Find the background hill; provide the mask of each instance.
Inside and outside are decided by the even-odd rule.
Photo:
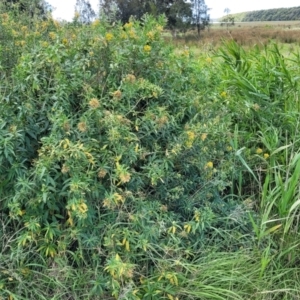
[[[265,10],[262,10],[246,12],[235,14],[234,14],[229,15],[235,17],[235,21],[238,22],[264,21],[287,21],[300,20],[300,5],[299,7],[285,8],[281,8]],[[220,19],[222,20],[226,17],[224,17]]]

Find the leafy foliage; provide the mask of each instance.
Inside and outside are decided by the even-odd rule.
[[[3,0],[1,4],[0,3],[0,8],[2,12],[6,11],[10,11],[15,13],[16,16],[24,15],[28,18],[39,17],[46,17],[47,13],[47,12],[51,11],[51,5],[47,2],[43,0]]]
[[[0,221],[0,297],[12,299],[244,299],[265,299],[265,295],[279,299],[299,296],[298,281],[289,280],[299,275],[296,257],[298,231],[297,225],[299,164],[297,129],[298,112],[292,99],[298,95],[298,86],[294,76],[298,71],[298,56],[291,65],[282,58],[278,48],[266,49],[264,55],[258,48],[249,61],[246,52],[234,43],[226,45],[219,53],[225,62],[220,65],[216,57],[196,57],[187,48],[178,53],[163,41],[162,32],[167,20],[146,15],[140,21],[132,20],[124,24],[94,21],[91,25],[83,25],[75,19],[73,23],[63,25],[51,20],[25,23],[10,12],[1,14],[1,38],[7,42],[0,52],[1,91],[0,134]],[[271,114],[261,107],[272,106]],[[285,139],[291,139],[292,147],[284,143]],[[251,100],[251,110],[244,109]],[[284,133],[277,129],[283,124]],[[277,119],[268,122],[275,114]],[[266,71],[269,79],[266,85]]]

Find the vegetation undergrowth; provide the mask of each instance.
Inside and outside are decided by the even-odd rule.
[[[165,38],[173,43],[179,49],[187,46],[200,56],[204,49],[207,50],[222,46],[222,40],[233,40],[240,45],[250,50],[255,45],[260,45],[263,47],[271,44],[275,42],[281,48],[285,48],[284,55],[289,56],[293,53],[299,50],[300,41],[299,34],[300,32],[299,21],[286,22],[288,23],[282,22],[257,22],[236,24],[227,28],[226,26],[221,26],[218,24],[214,24],[207,29],[201,31],[200,39],[195,31],[190,30],[184,33],[178,33],[174,39],[169,32],[165,31]]]
[[[187,49],[180,54],[175,54],[173,47],[165,43],[161,35],[165,21],[163,17],[156,19],[147,15],[140,21],[132,20],[124,25],[96,21],[90,25],[81,25],[76,18],[69,24],[61,24],[51,19],[42,21],[16,18],[12,12],[1,13],[0,26],[0,65],[1,86],[0,135],[0,195],[1,215],[0,298],[5,299],[272,299],[299,299],[298,234],[299,196],[299,95],[298,78],[300,62],[298,54],[291,60],[284,59],[276,45],[247,52],[233,42],[224,45],[217,54],[222,60],[204,55],[196,57]]]

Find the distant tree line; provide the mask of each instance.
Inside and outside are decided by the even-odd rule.
[[[257,21],[289,21],[300,20],[300,5],[299,7],[283,8],[264,10],[262,10],[247,12],[240,14],[232,14],[231,16],[235,18],[236,21],[246,22]],[[224,19],[222,18],[221,22]]]
[[[145,13],[157,16],[164,14],[167,19],[167,25],[169,29],[184,31],[192,27],[197,28],[198,35],[200,35],[200,31],[206,28],[210,23],[209,9],[205,3],[205,0],[99,0],[99,5],[100,11],[98,16],[93,9],[89,0],[77,0],[74,8],[75,12],[75,21],[84,24],[88,24],[98,18],[104,18],[111,22],[120,22],[124,24],[129,21],[131,17],[140,20]],[[0,11],[8,10],[12,10],[20,12],[29,16],[45,17],[50,10],[51,12],[51,7],[46,0],[0,0]]]

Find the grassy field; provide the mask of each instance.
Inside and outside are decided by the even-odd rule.
[[[211,49],[221,45],[223,40],[233,40],[243,46],[249,46],[251,47],[255,45],[262,46],[269,44],[271,42],[276,42],[289,50],[293,50],[300,45],[300,21],[289,21],[284,22],[250,22],[238,23],[233,26],[226,27],[219,24],[214,24],[208,29],[201,32],[201,36],[199,39],[195,31],[190,31],[184,34],[180,34],[174,39],[168,34],[170,40],[172,40],[176,47],[188,46],[189,47],[197,47],[199,50],[204,48]]]
[[[132,20],[124,25],[97,21],[89,25],[80,24],[76,18],[70,24],[61,24],[54,20],[31,20],[14,12],[2,12],[0,16],[0,228],[0,300],[103,300],[283,300],[300,299],[299,235],[300,189],[300,89],[299,83],[300,63],[298,29],[266,25],[254,27],[212,28],[199,40],[191,34],[173,40],[163,29],[167,20],[147,16],[140,22]]]
[[[300,27],[300,20],[295,20],[297,21],[263,21],[243,22],[236,22],[234,27],[233,25],[231,28],[248,27],[272,27],[276,27],[290,29],[299,29]],[[220,25],[220,23],[213,23],[212,26],[212,28],[218,28]]]

